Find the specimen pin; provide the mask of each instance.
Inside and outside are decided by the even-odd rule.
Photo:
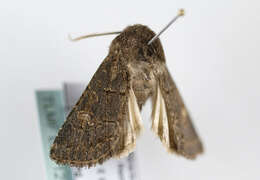
[[[101,36],[108,35],[119,34],[122,32],[120,31],[116,31],[114,32],[110,32],[102,33],[98,33],[90,34],[82,36],[76,38],[72,38],[70,35],[68,36],[71,41],[78,41],[86,38],[93,37]]]
[[[179,17],[184,16],[185,12],[184,13],[184,9],[180,9],[178,14],[165,26],[162,30],[149,41],[148,44],[149,45],[161,35],[172,23],[176,21]]]

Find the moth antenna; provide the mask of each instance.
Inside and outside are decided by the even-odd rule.
[[[176,21],[179,17],[184,16],[185,12],[184,9],[180,9],[178,14],[165,26],[162,30],[149,41],[148,44],[149,45],[161,35],[172,23]]]
[[[70,34],[68,36],[69,40],[74,41],[78,41],[86,38],[93,37],[101,36],[108,35],[119,34],[122,32],[120,31],[116,31],[114,32],[110,32],[102,33],[98,33],[90,34],[82,36],[76,38],[72,38]]]

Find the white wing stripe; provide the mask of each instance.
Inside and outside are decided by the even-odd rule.
[[[170,147],[169,130],[168,124],[168,120],[167,115],[165,102],[162,96],[159,86],[157,88],[156,99],[154,103],[154,107],[152,119],[153,120],[152,125],[152,129],[156,134],[160,136],[158,130],[159,130],[159,126],[162,126],[162,131],[163,131],[161,136],[163,144],[168,148]]]

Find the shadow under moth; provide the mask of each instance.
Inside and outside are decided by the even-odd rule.
[[[121,157],[127,155],[135,149],[137,136],[138,137],[142,130],[142,123],[140,112],[147,99],[151,97],[153,106],[152,115],[152,129],[158,136],[168,152],[172,152],[190,159],[194,159],[198,153],[202,153],[203,149],[202,144],[193,126],[189,115],[178,90],[166,66],[165,57],[161,42],[158,38],[148,45],[148,43],[156,34],[146,26],[137,24],[126,28],[113,40],[110,46],[108,54],[96,72],[80,98],[68,116],[65,122],[59,131],[51,148],[50,157],[59,164],[67,164],[71,166],[80,167],[86,166],[90,167],[98,163],[101,164],[112,157]]]

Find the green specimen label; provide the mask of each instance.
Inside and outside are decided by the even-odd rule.
[[[62,91],[37,91],[36,94],[39,116],[39,121],[43,145],[43,149],[45,161],[45,165],[47,173],[47,176],[48,180],[72,180],[72,175],[70,167],[58,165],[50,159],[49,154],[50,148],[57,134],[59,129],[62,125],[65,119],[63,95]]]

